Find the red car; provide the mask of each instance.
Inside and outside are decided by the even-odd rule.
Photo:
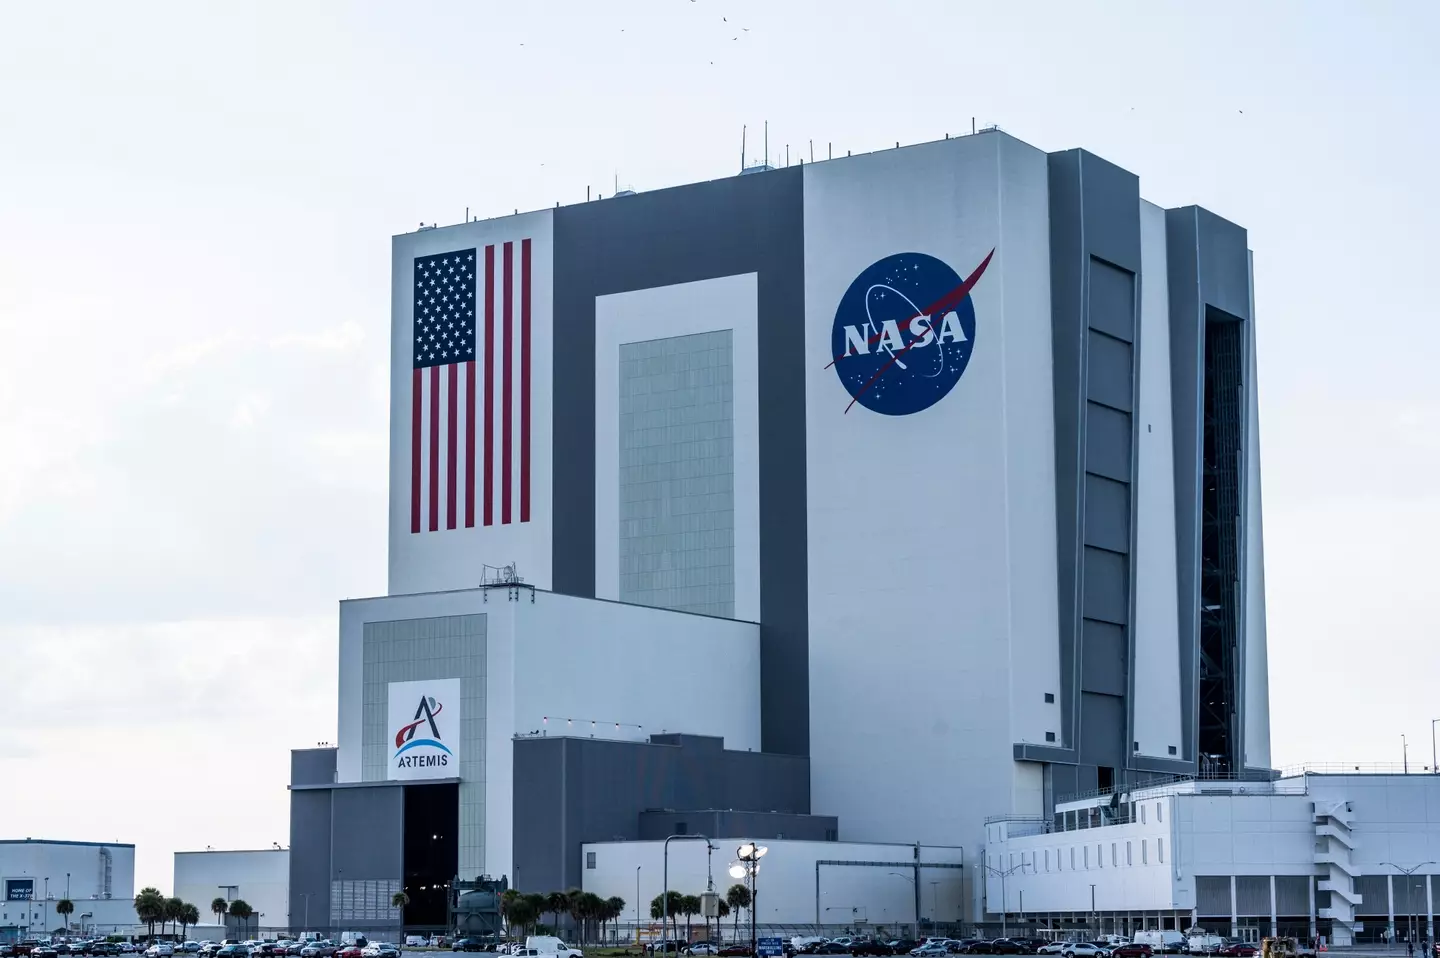
[[[361,947],[355,945],[351,945],[338,950],[335,954],[336,958],[362,958],[362,951]]]
[[[1118,946],[1111,951],[1112,958],[1153,958],[1153,950],[1150,945],[1142,943],[1132,943]]]
[[[1234,943],[1221,948],[1218,952],[1219,955],[1226,956],[1226,958],[1255,958],[1259,953],[1259,949],[1254,944],[1246,943]]]

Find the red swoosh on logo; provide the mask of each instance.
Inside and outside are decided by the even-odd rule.
[[[422,718],[405,726],[398,731],[395,740],[395,747],[399,748],[418,725],[425,723],[428,719]],[[431,717],[440,714],[443,710],[443,703],[437,703],[436,709],[431,713]]]

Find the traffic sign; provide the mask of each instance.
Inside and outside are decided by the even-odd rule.
[[[757,954],[763,958],[781,958],[784,954],[783,940],[778,937],[767,937],[757,939]]]

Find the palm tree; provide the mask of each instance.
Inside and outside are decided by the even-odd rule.
[[[69,926],[69,916],[74,912],[74,905],[72,901],[67,898],[61,898],[55,905],[55,909],[56,913],[65,918],[65,926],[68,932]]]
[[[180,918],[182,925],[182,940],[185,935],[185,929],[199,923],[200,915],[197,907],[194,904],[186,902],[183,906]]]
[[[721,938],[720,924],[720,920],[729,915],[731,910],[729,904],[724,898],[720,898],[717,903],[716,937],[717,941]]]
[[[239,919],[242,923],[242,937],[248,936],[248,919],[253,916],[254,912],[252,907],[242,899],[237,899],[229,903],[229,914]]]
[[[402,890],[394,893],[391,899],[391,906],[396,909],[402,912],[402,927],[403,925],[403,910],[410,902],[410,896]]]
[[[751,903],[751,896],[749,888],[744,884],[736,883],[727,890],[725,900],[734,914],[734,937],[738,940],[738,923],[740,916],[740,912],[749,908]]]
[[[530,913],[528,924],[533,935],[535,931],[535,926],[546,909],[547,896],[537,893],[530,893],[524,896]]]
[[[164,907],[164,921],[178,923],[182,911],[185,903],[177,897],[170,897],[165,900]],[[162,921],[162,935],[164,932],[164,926]]]
[[[545,896],[545,902],[542,910],[552,914],[552,934],[558,927],[560,913],[567,911],[570,907],[570,897],[566,892],[554,891]]]
[[[691,920],[693,916],[700,913],[703,908],[699,897],[694,895],[686,895],[681,897],[678,911],[686,917],[686,941],[691,940]]]
[[[158,889],[146,886],[134,898],[134,906],[138,920],[148,925],[149,937],[154,938],[154,924],[164,921],[165,899]]]
[[[228,911],[228,904],[224,898],[220,897],[216,897],[210,904],[210,909],[217,919],[217,924],[224,925],[224,917]],[[221,938],[225,937],[222,933]]]
[[[626,903],[624,899],[617,896],[609,898],[605,901],[605,915],[604,922],[613,921],[619,919],[623,913]],[[604,932],[603,921],[602,923],[602,938]]]

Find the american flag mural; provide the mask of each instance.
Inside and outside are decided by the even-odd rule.
[[[410,530],[412,534],[530,521],[531,281],[531,240],[527,239],[418,257],[414,261]]]

